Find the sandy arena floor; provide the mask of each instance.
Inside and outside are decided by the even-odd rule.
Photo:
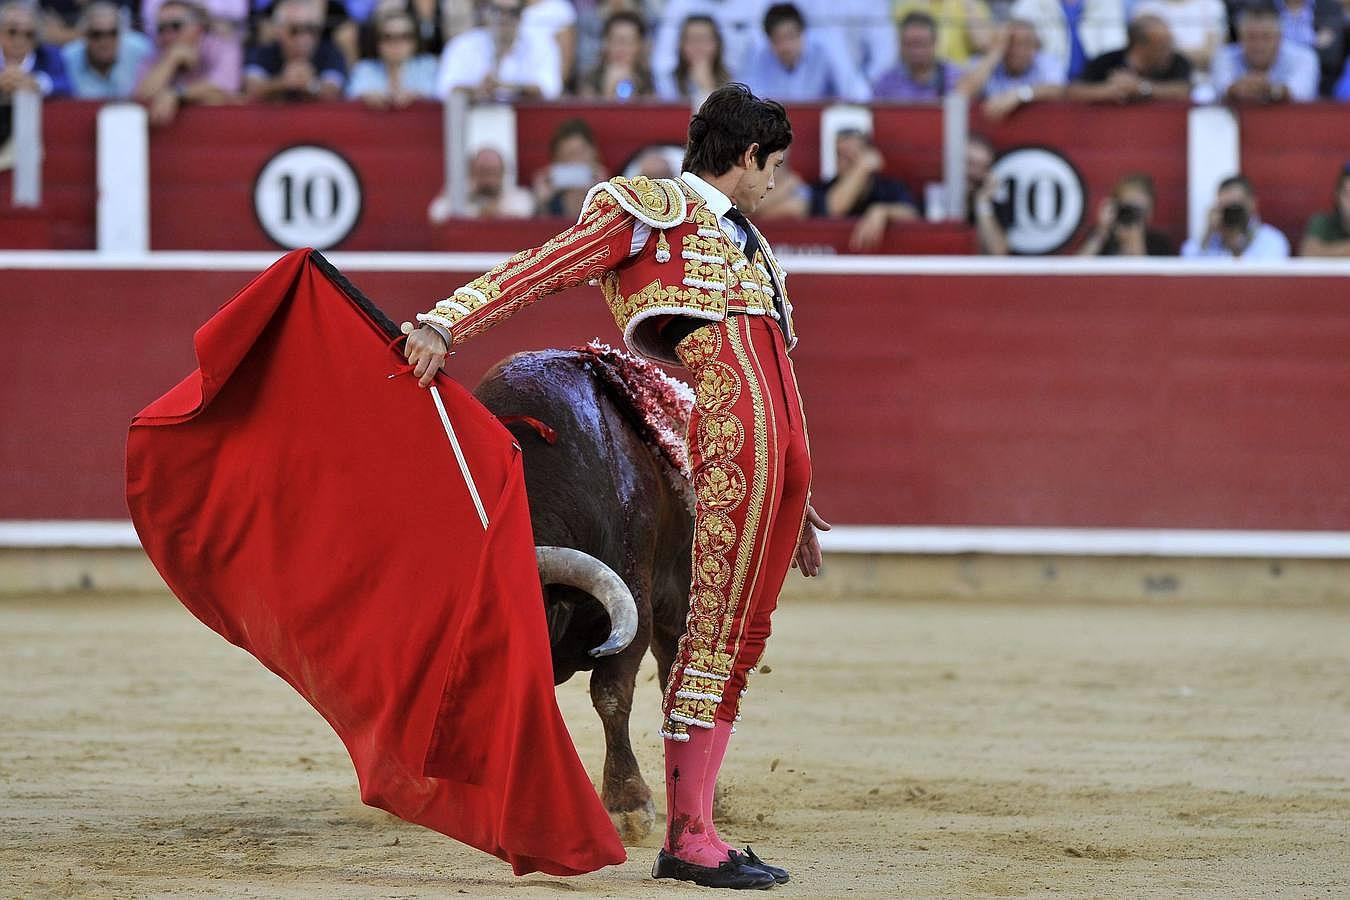
[[[804,604],[780,611],[766,671],[755,680],[728,760],[725,832],[793,870],[794,881],[775,893],[804,897],[1101,896],[1350,897],[1350,608],[1169,608],[1158,606],[910,605]],[[497,860],[359,805],[352,769],[335,735],[282,683],[164,597],[0,601],[0,897],[555,897],[565,892],[608,897],[711,896],[648,879],[655,835],[622,867],[572,880],[514,876]],[[658,693],[650,667],[642,676],[635,739],[648,782],[659,788]],[[560,688],[560,699],[588,766],[597,769],[602,744],[582,678]]]

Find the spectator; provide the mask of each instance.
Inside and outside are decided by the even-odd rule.
[[[532,216],[535,211],[535,201],[530,191],[518,185],[505,183],[506,165],[501,154],[493,148],[481,148],[471,157],[469,165],[469,215],[478,218],[524,218]]]
[[[1149,227],[1154,213],[1156,192],[1152,178],[1146,174],[1136,173],[1125,176],[1116,183],[1110,196],[1103,201],[1099,209],[1098,223],[1079,250],[1080,256],[1173,256],[1176,252],[1167,236]]]
[[[437,61],[432,55],[417,53],[418,35],[416,24],[412,16],[404,10],[396,9],[375,15],[374,26],[378,58],[358,61],[346,89],[346,95],[377,108],[402,108],[419,99],[434,99]]]
[[[202,8],[185,0],[165,0],[158,9],[155,30],[156,53],[143,61],[133,96],[148,106],[150,121],[160,126],[173,121],[181,104],[217,104],[233,100],[239,92],[241,73],[241,57],[239,45],[234,41],[207,33]]]
[[[1134,19],[1127,28],[1128,41],[1125,49],[1112,51],[1092,59],[1084,69],[1081,80],[1067,87],[1067,97],[1072,100],[1103,103],[1125,103],[1158,99],[1184,101],[1189,100],[1191,88],[1191,64],[1185,57],[1175,52],[1170,32],[1165,22],[1156,16],[1146,15]]]
[[[609,17],[605,25],[603,40],[602,61],[581,81],[579,94],[584,97],[622,101],[654,96],[655,88],[650,71],[647,66],[645,49],[646,27],[642,18],[633,12],[618,12]]]
[[[552,42],[557,52],[560,81],[564,83],[570,80],[575,68],[577,33],[577,12],[572,0],[528,0],[521,15],[520,26],[521,32],[532,32],[536,38]]]
[[[930,15],[920,12],[911,12],[899,23],[900,59],[898,65],[884,73],[873,85],[873,97],[878,100],[891,100],[910,103],[939,100],[956,87],[959,76],[957,67],[936,56],[937,24]]]
[[[1043,51],[1058,63],[1069,81],[1077,79],[1082,73],[1089,59],[1120,48],[1126,44],[1124,0],[1015,0],[1010,9],[1010,16],[1035,23]]]
[[[540,214],[575,219],[579,216],[586,195],[591,186],[605,179],[605,171],[600,161],[598,148],[592,131],[582,119],[570,119],[561,124],[550,141],[550,165],[537,174],[534,183],[534,195],[537,200]]]
[[[871,99],[871,90],[862,75],[845,56],[808,31],[801,11],[793,3],[778,3],[769,8],[764,17],[764,30],[769,43],[755,52],[741,79],[758,95],[772,98],[780,102],[807,102],[832,99],[866,102]]]
[[[850,238],[850,246],[856,250],[869,250],[878,246],[889,221],[913,221],[919,218],[918,209],[911,194],[904,184],[883,174],[885,162],[868,134],[855,129],[845,129],[836,135],[837,175],[817,187],[813,199],[813,214],[835,217],[860,217]]]
[[[633,174],[649,178],[672,178],[677,177],[679,173],[672,164],[670,157],[666,149],[654,146],[643,150],[634,163]]]
[[[645,34],[647,32],[646,19],[642,17],[640,4],[635,0],[591,0],[576,5],[575,71],[580,74],[589,73],[601,63],[603,41],[606,24],[613,15],[620,12],[637,14],[643,22]]]
[[[664,76],[659,72],[655,74],[658,96],[665,100],[687,100],[695,107],[699,107],[710,93],[730,81],[731,75],[723,61],[723,47],[720,33],[713,19],[706,16],[691,16],[685,20],[680,32],[677,64],[672,74]]]
[[[1321,74],[1328,90],[1344,59],[1344,32],[1341,5],[1337,0],[1275,0],[1275,6],[1280,16],[1281,32],[1286,40],[1308,47],[1318,56]]]
[[[696,16],[711,19],[714,23],[722,44],[721,57],[732,74],[740,75],[753,52],[761,42],[761,32],[764,14],[771,0],[667,0],[657,27],[652,56],[652,69],[657,79],[674,73],[679,60],[686,19]]]
[[[1215,58],[1212,75],[1216,92],[1229,101],[1243,103],[1307,102],[1316,99],[1319,76],[1317,55],[1307,47],[1282,38],[1279,14],[1273,5],[1263,4],[1244,9],[1238,16],[1238,43],[1225,46]]]
[[[198,0],[208,33],[223,39],[229,39],[242,46],[243,41],[248,32],[248,21],[250,13],[250,0]],[[158,10],[165,0],[140,0],[140,22],[149,23],[158,21]]]
[[[967,209],[967,222],[975,226],[979,253],[984,255],[1009,256],[1007,233],[1012,223],[1012,211],[1009,203],[998,201],[999,183],[993,171],[996,154],[992,143],[982,135],[972,134],[968,136],[966,151]]]
[[[535,211],[534,197],[529,191],[517,185],[506,183],[506,166],[501,153],[495,149],[486,147],[476,151],[469,160],[467,176],[467,208],[465,215],[477,218],[524,218],[532,216]],[[434,198],[428,208],[428,218],[433,225],[444,224],[454,216],[451,196],[447,188]]]
[[[324,25],[322,0],[276,0],[272,14],[275,42],[259,46],[250,51],[245,68],[245,94],[252,100],[300,101],[341,98],[347,79],[347,70],[344,56],[333,43],[322,39]]]
[[[40,17],[39,30],[46,43],[62,47],[83,37],[83,16],[94,0],[41,0],[28,4],[35,7]],[[115,6],[119,12],[123,26],[130,29],[135,13],[135,0],[116,0]],[[146,22],[153,22],[152,18],[140,20]]]
[[[924,12],[941,25],[938,32],[937,55],[961,67],[965,66],[973,57],[990,52],[995,29],[986,0],[902,0],[894,6],[895,21],[901,21],[911,12]]]
[[[1338,177],[1332,212],[1318,214],[1309,219],[1300,247],[1300,255],[1307,257],[1350,257],[1350,163],[1346,163],[1342,168]]]
[[[1226,40],[1228,28],[1227,10],[1222,0],[1140,0],[1131,8],[1135,16],[1151,15],[1162,19],[1168,26],[1178,51],[1187,58],[1195,69],[1206,72],[1210,70],[1214,56]]]
[[[817,9],[824,7],[823,16],[816,16],[811,29],[860,71],[869,85],[897,63],[898,57],[897,28],[890,0],[831,0],[823,4],[818,1],[806,4],[808,11],[814,14]]]
[[[463,90],[480,100],[510,101],[521,98],[557,99],[562,93],[561,63],[557,44],[536,29],[526,30],[519,27],[523,9],[522,0],[488,0],[485,7],[487,26],[466,31],[448,42],[441,56],[437,79],[437,96],[446,97],[454,90]]]
[[[8,106],[14,93],[25,90],[33,91],[45,97],[62,97],[70,94],[70,87],[60,50],[56,47],[39,42],[38,18],[34,8],[18,0],[12,0],[0,6],[0,81],[0,102]]]
[[[80,22],[81,38],[63,46],[61,50],[73,95],[79,98],[108,100],[130,98],[136,86],[136,77],[143,62],[153,51],[153,45],[143,34],[130,30],[123,31],[118,6],[105,0],[97,0],[86,8]]]
[[[1033,24],[1022,20],[1013,20],[997,30],[989,52],[980,58],[963,74],[959,84],[960,90],[968,96],[983,99],[982,110],[986,118],[993,120],[1005,118],[1024,104],[1039,100],[1059,99],[1064,94],[1064,74],[1047,55],[1039,52],[1039,39]]]
[[[1290,255],[1290,247],[1287,238],[1275,228],[1260,221],[1257,215],[1257,205],[1251,182],[1240,174],[1226,179],[1220,184],[1215,201],[1208,214],[1207,230],[1201,240],[1190,239],[1182,247],[1182,257],[1227,257],[1257,260],[1282,260]]]

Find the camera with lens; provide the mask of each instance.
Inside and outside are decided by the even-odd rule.
[[[1248,227],[1250,214],[1246,206],[1240,203],[1231,203],[1222,207],[1220,211],[1220,220],[1222,228],[1244,230]]]
[[[1143,221],[1144,213],[1143,208],[1137,205],[1129,204],[1122,204],[1118,206],[1115,218],[1116,224],[1127,226],[1134,226],[1139,224]]]

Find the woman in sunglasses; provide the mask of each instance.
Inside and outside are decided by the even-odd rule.
[[[403,9],[394,9],[378,14],[373,24],[377,58],[360,60],[353,69],[347,88],[347,97],[360,100],[376,108],[403,107],[416,100],[434,98],[437,59],[429,54],[419,54],[417,25],[412,15]]]

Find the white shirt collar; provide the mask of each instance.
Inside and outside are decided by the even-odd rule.
[[[700,177],[690,172],[683,172],[680,177],[687,184],[703,199],[712,213],[719,218],[723,218],[734,205],[730,198]]]

